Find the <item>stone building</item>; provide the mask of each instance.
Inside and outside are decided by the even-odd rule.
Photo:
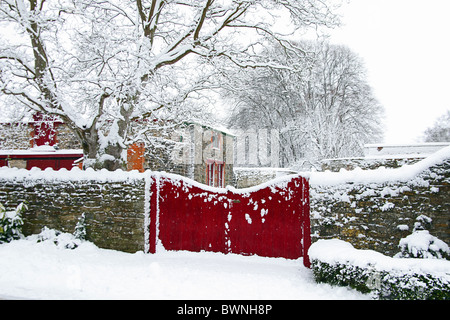
[[[187,177],[201,183],[216,187],[223,187],[233,184],[233,173],[234,135],[224,128],[218,128],[193,122],[188,122],[174,129],[160,145],[152,148],[146,148],[144,152],[144,169],[174,173]]]
[[[10,123],[0,123],[0,166],[16,167],[18,168],[29,169],[36,167],[43,169],[50,167],[56,170],[63,169],[72,169],[79,161],[83,156],[79,141],[74,139],[74,135],[64,123],[53,118],[46,117],[36,113],[30,121]]]

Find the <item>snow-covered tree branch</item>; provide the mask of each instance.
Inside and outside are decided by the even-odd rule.
[[[438,118],[436,120],[433,126],[427,129],[424,133],[424,142],[450,142],[450,110],[446,110],[448,111],[442,115]]]
[[[297,44],[302,50],[287,50],[275,42],[272,48],[268,48],[265,54],[276,58],[279,64],[292,66],[294,70],[264,69],[244,73],[238,69],[230,72],[230,80],[224,89],[236,106],[230,120],[230,125],[239,128],[276,128],[280,131],[281,159],[285,166],[301,165],[300,161],[314,163],[319,159],[354,156],[360,156],[365,143],[373,142],[381,137],[381,118],[383,109],[374,97],[365,77],[365,70],[358,56],[345,47],[327,43],[302,41]]]
[[[133,124],[146,118],[162,119],[175,113],[192,114],[198,109],[189,100],[198,98],[198,90],[207,90],[216,71],[213,67],[232,62],[244,68],[261,66],[283,68],[287,67],[261,54],[268,39],[274,39],[281,45],[288,47],[292,46],[288,36],[270,27],[276,19],[289,17],[292,21],[290,33],[309,26],[335,26],[337,22],[332,1],[218,0],[190,1],[170,0],[3,0],[0,5],[0,23],[10,35],[0,41],[0,91],[31,110],[59,117],[75,132],[82,144],[85,156],[84,165],[112,170],[123,167],[126,144],[139,138],[129,135],[143,130],[132,130]]]

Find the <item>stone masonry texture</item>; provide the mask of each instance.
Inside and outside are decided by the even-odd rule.
[[[431,167],[423,172],[417,177],[406,182],[394,182],[374,184],[346,184],[335,186],[311,186],[311,219],[312,241],[320,239],[338,238],[351,243],[358,249],[371,249],[392,256],[400,251],[398,247],[400,239],[405,237],[412,233],[417,223],[420,223],[421,216],[425,216],[431,219],[431,223],[421,223],[423,228],[427,229],[434,236],[445,242],[450,246],[450,160],[446,160],[442,164]]]
[[[114,182],[101,182],[93,180],[83,181],[62,181],[37,180],[5,181],[0,178],[0,201],[8,210],[12,209],[20,203],[25,202],[29,208],[23,216],[24,223],[23,232],[25,236],[39,233],[44,226],[73,234],[76,224],[84,213],[87,234],[86,238],[102,248],[118,250],[128,252],[133,252],[144,250],[144,224],[145,184],[144,180],[138,180]]]

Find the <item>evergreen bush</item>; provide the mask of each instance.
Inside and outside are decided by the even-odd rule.
[[[28,208],[23,202],[13,211],[6,211],[5,207],[0,203],[0,243],[6,243],[19,239],[23,237],[22,230],[23,222],[22,217],[22,213]]]
[[[77,239],[82,240],[86,240],[86,229],[85,214],[83,213],[80,217],[75,227],[74,236]]]
[[[368,265],[366,269],[347,263],[339,263],[331,264],[317,260],[313,260],[311,265],[315,280],[320,283],[328,283],[332,285],[343,286],[348,286],[363,293],[370,293],[373,298],[383,300],[450,300],[450,285],[448,278],[444,278],[437,275],[407,271],[382,271],[378,270],[373,266]]]

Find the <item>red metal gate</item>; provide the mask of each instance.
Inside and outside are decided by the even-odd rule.
[[[150,183],[149,238],[148,249],[149,253],[155,253],[158,243],[168,250],[184,250],[196,252],[205,251],[295,259],[302,257],[305,265],[309,267],[308,249],[311,243],[310,234],[309,203],[309,184],[307,178],[296,176],[276,181],[253,188],[238,190],[232,188],[222,189],[208,187],[174,175],[165,175],[153,174]]]

